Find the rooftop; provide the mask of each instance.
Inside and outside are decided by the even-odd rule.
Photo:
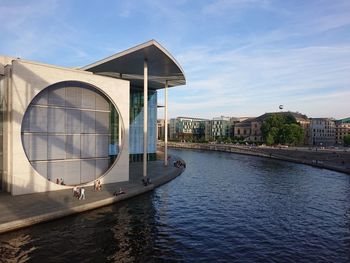
[[[172,87],[186,84],[186,81],[183,69],[171,54],[155,40],[151,40],[149,41],[113,55],[88,65],[81,68],[83,70],[90,71],[96,74],[117,78],[125,79],[130,81],[132,86],[143,87],[144,73],[144,61],[147,61],[148,67],[148,76],[149,88],[154,90],[164,88],[165,86],[165,82],[168,81],[168,87]]]

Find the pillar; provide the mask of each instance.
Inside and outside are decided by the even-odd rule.
[[[143,176],[146,177],[147,177],[147,160],[148,132],[148,64],[146,58],[144,61],[144,121],[143,125],[144,131],[144,137],[143,156]]]
[[[166,79],[165,85],[165,89],[164,93],[165,99],[165,105],[164,122],[165,129],[164,134],[164,165],[167,166],[168,164],[168,155],[167,151],[168,133],[168,128],[167,130],[168,124],[168,82]]]

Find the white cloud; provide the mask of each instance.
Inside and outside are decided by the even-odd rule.
[[[231,107],[231,115],[258,115],[263,113],[268,109],[275,110],[274,107],[280,103],[299,106],[298,111],[308,114],[309,108],[300,101],[324,100],[326,98],[339,98],[338,94],[342,94],[341,91],[350,86],[350,46],[335,46],[310,46],[302,48],[261,49],[219,52],[220,48],[196,47],[187,51],[180,57],[186,68],[190,69],[186,91],[181,93],[185,95],[171,101],[178,112],[197,112],[200,108],[206,116],[214,113],[208,109],[220,109],[229,113],[227,107]],[[343,104],[335,104],[335,108],[339,107],[339,112],[345,115]]]

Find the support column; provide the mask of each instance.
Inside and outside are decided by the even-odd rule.
[[[167,166],[168,164],[168,155],[167,151],[168,135],[168,80],[166,80],[165,85],[164,95],[165,97],[165,105],[164,122],[165,129],[164,132],[164,165]]]
[[[147,160],[148,132],[148,64],[146,58],[144,61],[144,121],[143,125],[144,131],[144,138],[143,157],[143,176],[146,177],[147,177]]]

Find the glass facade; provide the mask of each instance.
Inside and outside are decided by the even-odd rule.
[[[132,87],[130,93],[130,113],[129,144],[130,162],[137,162],[143,160],[143,118],[144,114],[143,101],[143,90],[137,89]],[[157,117],[157,91],[149,91],[148,94],[148,160],[156,160],[156,139]]]
[[[119,115],[115,107],[106,96],[92,86],[81,82],[67,81],[52,85],[39,93],[30,104],[24,116],[22,124],[22,143],[28,159],[35,170],[44,177],[54,182],[58,182],[62,179],[66,185],[76,185],[92,181],[101,176],[109,169],[116,159],[119,151]]]

